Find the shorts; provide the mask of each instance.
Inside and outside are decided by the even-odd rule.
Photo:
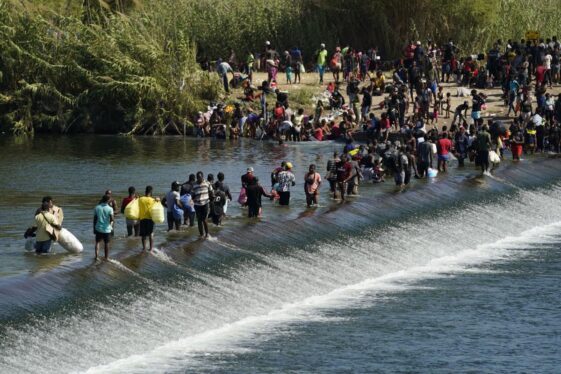
[[[475,111],[471,113],[471,118],[475,120],[477,120],[481,118],[481,112],[479,111]]]
[[[144,219],[140,220],[139,234],[144,237],[152,235],[154,227],[154,222],[150,219]]]
[[[51,248],[52,240],[47,240],[45,241],[37,241],[34,246],[35,250],[37,254],[45,253],[49,253]]]
[[[95,242],[98,243],[102,241],[107,244],[108,243],[111,241],[111,233],[101,233],[96,231],[95,234]]]
[[[438,155],[438,160],[441,161],[448,161],[449,159],[449,154],[444,154],[446,155]]]
[[[206,205],[196,205],[194,206],[196,214],[197,220],[199,221],[203,221],[207,219],[209,212],[209,204],[204,204]]]
[[[137,220],[126,219],[126,226],[130,227],[135,226],[139,224],[139,221]]]

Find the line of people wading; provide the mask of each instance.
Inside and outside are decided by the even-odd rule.
[[[561,93],[556,101],[545,89],[560,82],[560,45],[556,38],[534,42],[496,42],[486,56],[482,54],[474,57],[456,58],[457,47],[450,41],[440,48],[430,41],[425,47],[420,42],[408,44],[404,52],[404,58],[394,65],[393,84],[386,84],[375,48],[363,54],[349,47],[336,49],[330,60],[324,44],[316,54],[316,67],[322,84],[327,66],[333,73],[334,82],[327,87],[330,94],[328,106],[343,119],[339,123],[325,119],[323,103],[319,100],[314,115],[307,117],[301,108],[294,114],[289,112],[288,95],[276,89],[277,101],[270,117],[267,112],[266,94],[275,82],[279,66],[273,47],[267,42],[266,51],[269,80],[263,84],[261,97],[254,96],[250,70],[244,84],[244,101],[261,100],[261,114],[243,112],[239,105],[235,105],[230,134],[243,134],[243,124],[248,125],[250,137],[255,137],[256,124],[261,121],[273,125],[264,132],[279,139],[307,140],[344,139],[345,145],[340,154],[336,152],[327,162],[325,178],[334,199],[345,200],[348,195],[357,195],[360,182],[382,183],[390,176],[400,190],[414,179],[429,178],[448,171],[450,159],[457,159],[458,167],[465,167],[465,160],[472,162],[486,174],[505,157],[505,151],[510,150],[513,160],[519,161],[522,155],[548,151],[559,153],[561,146]],[[208,218],[216,225],[221,225],[232,195],[222,173],[206,175],[200,172],[190,175],[186,183],[172,182],[170,190],[162,199],[155,196],[152,186],[147,186],[141,197],[132,186],[118,208],[110,190],[106,191],[95,208],[93,223],[96,260],[102,243],[107,260],[114,233],[115,217],[119,212],[125,216],[128,236],[141,236],[143,251],[154,249],[154,225],[167,220],[169,231],[197,224],[200,238],[209,238]],[[284,162],[271,173],[271,189],[265,189],[251,167],[241,177],[241,191],[237,200],[247,211],[248,218],[261,217],[263,197],[275,200],[282,206],[290,205],[291,190],[296,184],[291,162]],[[48,253],[62,226],[64,215],[48,195],[35,213],[33,225],[25,234],[36,236],[35,249],[38,254]],[[508,117],[514,111],[515,119],[509,124],[491,120],[485,125],[482,115],[488,97],[479,89],[501,87]],[[471,107],[467,100],[455,108],[450,126],[437,127],[439,113],[446,113],[446,119],[451,117],[450,93],[445,94],[441,83],[452,78],[458,85],[457,96],[471,96]],[[313,164],[304,176],[304,189],[307,207],[317,206],[322,178]],[[379,118],[371,112],[372,96],[385,94],[383,112]],[[302,71],[301,51],[295,59],[292,51],[284,53],[285,69],[296,63],[294,70]],[[233,69],[220,60],[217,69],[229,91],[227,73]],[[200,112],[196,121],[197,135],[205,135],[204,127],[209,120]],[[366,144],[358,146],[353,142],[353,132],[361,128],[366,135]],[[350,105],[345,105],[340,89],[339,74],[342,70]],[[221,124],[221,108],[215,108],[208,116]],[[361,107],[357,108],[359,94],[363,96]],[[367,86],[359,87],[367,79],[371,82]],[[467,109],[471,109],[471,120],[467,118]],[[413,115],[405,117],[411,107]],[[291,76],[287,74],[287,82],[291,83]],[[535,84],[533,92],[530,85],[533,80]],[[253,57],[248,56],[248,67]]]

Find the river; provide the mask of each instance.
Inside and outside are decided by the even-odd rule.
[[[310,163],[317,163],[322,172],[328,156],[341,145],[325,144],[280,145],[245,140],[237,142],[175,138],[131,138],[107,136],[0,138],[1,175],[0,226],[0,373],[50,373],[73,372],[104,373],[330,373],[353,372],[554,372],[558,370],[561,296],[558,289],[561,271],[561,161],[535,157],[516,165],[505,161],[492,178],[475,178],[476,171],[452,169],[448,176],[431,181],[416,181],[406,192],[396,193],[391,183],[361,186],[360,195],[343,204],[330,200],[324,184],[319,208],[305,209],[302,178]],[[269,174],[284,159],[294,163],[297,182],[290,208],[282,208],[265,201],[263,219],[250,222],[236,203],[231,204],[224,227],[211,229],[211,239],[198,242],[196,228],[166,235],[164,224],[156,227],[156,252],[143,255],[138,239],[126,239],[123,218],[118,216],[111,262],[93,262],[92,209],[107,188],[120,200],[132,184],[141,192],[147,184],[153,185],[156,195],[164,196],[173,180],[183,181],[190,172],[223,172],[235,196],[239,190],[239,177],[251,165],[265,186],[269,186]],[[81,255],[66,254],[59,246],[51,256],[38,256],[25,252],[23,235],[43,195],[52,195],[65,212],[65,226],[86,245]]]

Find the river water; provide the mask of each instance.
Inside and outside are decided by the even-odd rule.
[[[249,141],[239,143],[175,138],[135,138],[86,136],[26,139],[0,138],[1,215],[0,223],[0,373],[50,373],[73,372],[106,373],[215,373],[526,372],[557,372],[561,355],[561,295],[559,291],[561,260],[561,161],[542,158],[528,159],[516,166],[506,161],[492,178],[474,178],[474,170],[452,170],[448,176],[416,183],[403,193],[395,193],[391,183],[363,186],[358,197],[342,205],[330,200],[324,188],[319,209],[305,209],[302,179],[309,163],[317,163],[322,171],[328,155],[341,146],[330,144],[279,145]],[[239,176],[251,165],[267,187],[269,172],[284,159],[293,162],[298,181],[290,208],[279,208],[265,201],[262,221],[247,221],[243,210],[232,203],[224,227],[212,229],[210,241],[196,241],[196,229],[167,235],[163,224],[156,229],[156,252],[142,255],[138,239],[126,239],[123,218],[119,216],[111,262],[93,263],[92,209],[106,188],[121,200],[130,184],[141,191],[150,183],[158,196],[164,194],[173,180],[183,181],[188,173],[223,171],[235,196],[239,190]],[[65,226],[86,245],[83,255],[66,254],[59,246],[51,256],[38,256],[25,252],[22,235],[43,195],[52,195],[65,212]]]

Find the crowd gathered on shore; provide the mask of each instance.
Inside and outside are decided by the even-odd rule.
[[[451,160],[457,160],[457,167],[464,168],[469,161],[486,174],[510,152],[513,160],[519,161],[524,153],[561,152],[561,93],[556,99],[547,89],[560,83],[560,45],[556,37],[552,39],[503,43],[499,39],[486,54],[462,57],[451,39],[441,47],[432,42],[411,42],[405,47],[403,58],[393,63],[392,78],[386,81],[376,47],[362,53],[350,47],[336,47],[331,55],[322,43],[314,56],[318,82],[326,87],[325,93],[318,99],[313,113],[306,113],[304,108],[293,109],[289,102],[290,93],[279,90],[277,82],[279,71],[284,71],[287,83],[298,83],[305,69],[301,51],[296,48],[279,55],[269,41],[260,59],[249,53],[241,65],[232,55],[228,62],[217,60],[216,68],[228,93],[232,85],[243,87],[243,97],[231,105],[217,105],[198,115],[195,120],[196,136],[270,138],[278,142],[323,141],[342,141],[341,150],[332,155],[325,166],[310,165],[303,179],[307,207],[317,206],[323,180],[327,180],[331,197],[343,201],[349,195],[357,195],[360,183],[382,183],[391,177],[399,190],[416,178],[432,178],[438,173],[446,173]],[[163,222],[165,208],[169,232],[197,224],[200,238],[209,236],[208,221],[221,226],[229,203],[235,199],[247,212],[249,219],[261,216],[263,198],[274,200],[283,206],[290,206],[290,194],[296,183],[291,162],[285,161],[271,172],[271,188],[265,187],[251,167],[240,177],[241,191],[237,198],[232,195],[223,173],[204,175],[201,171],[190,175],[185,182],[172,181],[170,189],[161,199],[155,196],[152,186],[147,185],[141,197],[132,186],[119,206],[108,189],[95,208],[93,226],[96,260],[102,243],[107,259],[114,230],[115,214],[125,215],[128,236],[141,236],[143,251],[154,249],[154,224]],[[37,253],[48,253],[62,225],[63,211],[47,195],[35,215],[33,227],[27,230],[26,236],[36,235],[35,249]],[[499,86],[506,112],[504,116],[484,118],[488,97],[484,90]],[[253,82],[253,72],[261,63],[269,77],[257,86]],[[453,109],[449,81],[456,82],[456,96],[466,97],[464,101]],[[379,115],[374,112],[374,96],[380,96]],[[258,102],[260,110],[254,110],[243,102]],[[332,74],[333,80],[326,84],[325,74]],[[274,105],[269,107],[270,97]]]

